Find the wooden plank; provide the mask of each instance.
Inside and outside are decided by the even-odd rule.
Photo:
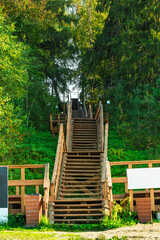
[[[46,162],[45,167],[44,179],[43,188],[45,189],[49,187],[49,163],[47,163]]]
[[[112,177],[112,183],[127,183],[128,181],[127,182],[127,177]]]
[[[45,168],[45,164],[35,164],[31,165],[0,165],[0,167],[6,167],[6,166],[10,169],[17,169],[26,168],[30,169],[37,168]]]
[[[25,186],[22,186],[21,184],[21,212],[24,216],[25,212],[25,198],[24,200],[25,194]],[[24,181],[25,179],[25,168],[23,168],[25,167],[21,168],[21,181]],[[15,180],[13,181],[17,181],[19,180]]]
[[[94,213],[86,214],[88,213],[84,214],[86,213],[82,214],[77,214],[79,213],[73,214],[74,213],[66,214],[67,213],[59,214],[58,213],[53,215],[56,217],[67,217],[71,216],[74,217],[72,216],[78,217],[87,216],[85,217],[89,216],[87,217],[92,216],[102,216],[105,214],[101,213]],[[56,219],[55,220],[56,222]]]
[[[56,203],[67,202],[96,202],[99,201],[97,202],[102,201],[105,199],[101,198],[98,198],[100,199],[94,198],[90,199],[89,197],[89,199],[85,198],[84,199],[82,198],[80,199],[65,199],[57,200],[53,201]]]
[[[37,179],[35,180],[8,180],[8,186],[23,186],[21,187],[28,186],[33,186],[38,185],[36,186],[43,185],[44,180],[42,179]],[[23,167],[22,169],[24,169]],[[17,195],[19,195],[18,193]]]
[[[131,189],[130,188],[129,192],[130,206],[130,211],[133,212],[133,190]]]
[[[100,222],[100,219],[54,219],[54,222],[86,222],[84,223],[89,222]]]
[[[36,185],[36,194],[39,194],[39,187],[40,186]]]
[[[93,209],[90,207],[98,207],[102,206],[103,208],[104,204],[103,203],[99,203],[89,204],[82,203],[78,204],[68,204],[68,202],[66,206],[66,204],[57,204],[54,206],[54,210],[57,208],[61,207],[63,210],[63,207],[71,210],[73,206],[74,207],[87,207],[89,209]]]
[[[155,204],[154,193],[154,189],[152,187],[150,190],[151,206],[151,210],[154,211],[155,211]]]
[[[97,212],[102,211],[100,212],[104,211],[104,208],[95,208],[97,209],[87,208],[83,209],[81,208],[77,209],[73,209],[67,208],[68,209],[54,209],[54,212]],[[66,206],[68,207],[68,205]]]
[[[143,160],[141,161],[124,161],[120,162],[122,161],[116,162],[110,162],[111,167],[112,166],[125,165],[131,164],[134,165],[140,165],[152,163],[152,164],[159,163],[160,163],[160,160]]]
[[[16,195],[19,195],[19,186],[16,186]],[[9,184],[8,185],[9,187]]]

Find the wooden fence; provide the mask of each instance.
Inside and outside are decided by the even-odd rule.
[[[57,198],[58,192],[58,187],[60,179],[60,176],[62,168],[64,153],[65,149],[66,151],[65,138],[63,124],[60,125],[59,136],[57,148],[56,157],[54,167],[54,169],[51,182],[51,196],[52,200],[55,200]]]
[[[95,119],[97,122],[98,126],[97,131],[98,129],[98,147],[99,145],[98,149],[99,148],[98,150],[103,151],[104,143],[104,126],[103,111],[103,105],[101,101],[100,100],[99,105],[97,111],[95,115]]]
[[[112,182],[113,184],[117,183],[121,183],[125,185],[125,194],[114,194],[113,197],[114,200],[122,200],[128,196],[129,196],[130,200],[130,210],[133,211],[134,209],[134,204],[133,204],[135,195],[136,196],[145,195],[146,197],[150,195],[151,199],[151,205],[152,211],[156,210],[159,206],[160,205],[155,206],[155,201],[156,199],[160,199],[160,196],[157,196],[158,193],[160,193],[160,190],[156,190],[152,189],[148,190],[148,189],[140,191],[136,191],[130,190],[128,192],[128,183],[126,175],[125,177],[112,177]],[[149,168],[155,167],[152,165],[160,164],[160,160],[143,160],[141,161],[132,161],[114,162],[110,162],[111,171],[112,173],[112,167],[115,166],[125,166],[129,169],[140,166],[145,165]]]
[[[55,136],[53,135],[59,132],[60,124],[62,123],[64,124],[64,128],[67,122],[67,115],[64,113],[60,113],[58,114],[50,114],[50,130],[53,136]]]
[[[8,167],[8,169],[21,169],[21,179],[19,180],[8,180],[8,186],[11,187],[16,187],[16,195],[11,195],[10,194],[9,199],[14,198],[20,198],[21,206],[21,213],[24,214],[25,214],[25,199],[24,201],[25,193],[25,187],[28,186],[35,186],[35,191],[37,195],[39,192],[39,186],[43,186],[44,191],[43,202],[43,208],[45,216],[47,216],[48,209],[49,193],[50,182],[49,177],[49,164],[47,163],[48,164],[30,165],[1,165],[0,167]],[[37,169],[39,168],[43,168],[45,169],[44,178],[42,179],[35,179],[27,180],[26,177],[25,173],[25,169]],[[21,188],[21,195],[20,192],[20,186]]]

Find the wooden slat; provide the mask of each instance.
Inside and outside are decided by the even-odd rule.
[[[25,212],[25,199],[24,201],[25,193],[25,186],[24,185],[22,186],[21,184],[21,212],[24,216]],[[25,181],[25,168],[21,168],[21,180],[20,181]],[[12,180],[14,181],[18,181],[19,180]]]
[[[122,161],[116,162],[110,162],[111,167],[112,166],[127,165],[131,164],[134,165],[140,165],[152,163],[152,164],[159,163],[160,163],[160,160],[143,160],[141,161],[124,161],[120,162]]]
[[[19,169],[24,168],[22,169],[26,168],[30,169],[37,168],[44,168],[45,166],[45,164],[34,164],[32,165],[0,165],[0,167],[6,167],[7,166],[9,170],[10,169]]]
[[[127,177],[112,177],[112,183],[127,183],[128,181],[127,182]]]
[[[43,185],[43,181],[45,180],[42,179],[38,179],[34,180],[8,180],[8,186],[22,186],[22,187],[26,186]]]

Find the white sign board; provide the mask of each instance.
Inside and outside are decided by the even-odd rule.
[[[160,168],[158,167],[156,168],[145,168],[131,169],[127,169],[128,187],[128,189],[138,189],[155,188],[160,188]]]

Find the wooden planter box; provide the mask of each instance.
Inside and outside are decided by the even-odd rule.
[[[139,222],[142,223],[152,222],[152,218],[151,203],[151,198],[138,198],[134,199],[136,200],[136,209],[138,214]]]
[[[42,217],[42,196],[39,194],[32,194],[30,195],[25,195],[25,203],[26,219],[26,225],[30,226],[34,226],[38,225]]]

